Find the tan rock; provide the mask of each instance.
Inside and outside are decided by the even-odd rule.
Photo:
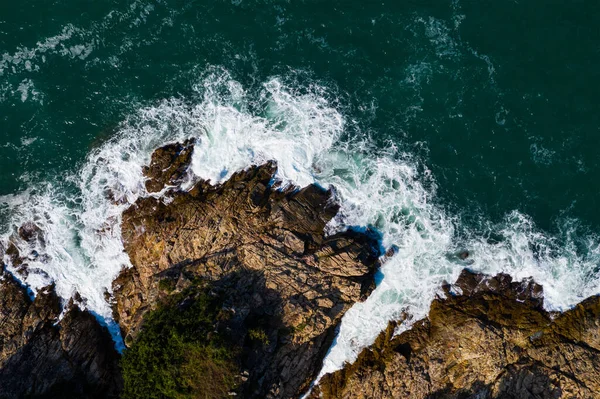
[[[189,192],[170,191],[167,195],[173,200],[166,204],[155,198],[142,198],[123,214],[122,236],[134,268],[122,272],[115,282],[115,312],[127,342],[133,342],[143,324],[144,316],[168,293],[158,287],[161,280],[170,279],[179,282],[210,281],[216,295],[221,296],[232,317],[225,322],[228,329],[244,347],[241,365],[251,373],[239,392],[243,397],[290,398],[305,390],[318,370],[343,314],[352,304],[365,298],[374,286],[373,276],[378,264],[378,243],[365,234],[349,232],[326,237],[324,227],[339,210],[332,198],[332,193],[314,185],[300,189],[276,190],[271,185],[277,166],[272,162],[237,173],[217,187],[200,180]],[[248,328],[258,328],[265,331],[270,344],[265,347],[248,346],[244,343]],[[162,163],[163,155],[155,155],[148,171],[171,171]],[[189,160],[185,154],[172,161],[182,170]],[[171,151],[159,149],[160,154]],[[165,180],[159,173],[158,181]]]
[[[418,322],[409,330],[395,337],[393,333],[397,324],[393,322],[378,338],[372,347],[364,350],[355,363],[323,378],[310,397],[337,398],[597,398],[600,391],[600,358],[597,350],[600,314],[600,297],[591,297],[566,313],[551,315],[542,308],[542,287],[530,281],[515,282],[508,276],[502,274],[492,278],[464,270],[454,287],[446,286],[447,298],[433,300],[428,318]]]

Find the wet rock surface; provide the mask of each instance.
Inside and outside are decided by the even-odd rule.
[[[356,362],[335,373],[325,376],[311,394],[313,398],[596,398],[600,391],[600,299],[592,296],[567,312],[552,314],[542,309],[543,297],[542,287],[529,280],[514,282],[509,275],[486,276],[465,270],[454,285],[444,285],[447,297],[433,300],[428,318],[415,323],[410,329],[394,337],[395,323],[390,323],[388,329],[379,336],[371,348],[363,350]]]
[[[69,304],[60,318],[63,308],[52,286],[46,287],[38,292],[35,301],[31,299],[26,289],[11,275],[2,268],[0,272],[0,398],[40,397],[53,398],[104,398],[117,397],[122,384],[118,367],[118,353],[114,350],[113,342],[106,328],[100,326],[94,316],[89,313]]]
[[[123,271],[114,283],[114,313],[120,324],[126,344],[132,344],[143,326],[144,316],[164,298],[200,281],[209,283],[215,294],[223,299],[222,317],[215,329],[226,330],[243,347],[239,365],[245,376],[237,395],[255,398],[292,398],[305,390],[320,368],[321,362],[333,339],[342,316],[351,305],[366,298],[373,288],[379,253],[378,241],[368,234],[356,232],[341,233],[326,237],[323,229],[339,210],[332,193],[314,185],[278,190],[272,187],[276,170],[274,162],[236,173],[220,186],[199,180],[189,192],[167,191],[168,201],[152,198],[141,198],[123,214],[122,233],[125,247],[134,267]],[[162,164],[164,157],[155,154],[147,171],[153,171],[150,185],[170,179],[171,169]],[[182,173],[190,159],[183,150],[173,161]],[[170,148],[156,151],[173,153]]]
[[[178,143],[170,144],[160,148],[153,152],[150,165],[143,169],[143,173],[148,179],[145,184],[147,191],[151,193],[159,192],[167,186],[176,186],[184,180],[187,174],[187,169],[191,161],[194,146],[194,139],[189,139],[182,144]]]

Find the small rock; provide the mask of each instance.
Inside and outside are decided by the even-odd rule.
[[[41,239],[43,236],[42,229],[33,222],[27,222],[20,226],[18,230],[18,235],[24,240],[29,243],[33,242],[37,239]]]

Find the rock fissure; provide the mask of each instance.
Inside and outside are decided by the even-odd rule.
[[[234,335],[241,344],[240,368],[250,373],[235,391],[244,397],[292,398],[308,387],[329,347],[343,314],[352,304],[365,298],[374,285],[374,272],[378,265],[378,244],[370,236],[354,233],[340,233],[332,238],[325,237],[324,227],[339,209],[331,200],[332,193],[315,186],[277,190],[270,183],[275,177],[276,165],[270,162],[234,174],[229,180],[215,186],[199,180],[187,193],[171,189],[165,193],[171,198],[168,204],[152,199],[142,198],[123,214],[122,235],[134,269],[123,271],[114,284],[115,312],[128,345],[134,344],[144,325],[145,316],[162,300],[202,281],[208,282],[218,292],[231,316],[218,322],[217,327]],[[171,293],[162,291],[160,282],[166,278],[174,282],[162,285],[173,287]],[[152,179],[162,182],[166,177],[154,172],[146,184],[153,185]],[[257,337],[270,345],[255,346]],[[172,151],[174,147],[166,147],[157,151]],[[166,155],[152,158],[174,158]]]

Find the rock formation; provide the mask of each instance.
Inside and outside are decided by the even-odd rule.
[[[333,339],[342,316],[352,304],[365,298],[374,286],[374,277],[380,253],[377,239],[368,234],[350,231],[325,237],[324,227],[339,210],[332,193],[312,184],[302,189],[273,187],[276,165],[271,162],[236,173],[224,183],[216,186],[200,180],[187,193],[173,189],[166,192],[167,200],[148,197],[140,199],[123,214],[122,233],[125,247],[134,267],[123,271],[114,283],[114,313],[119,322],[127,345],[133,343],[143,324],[145,315],[172,292],[179,292],[198,281],[209,282],[216,295],[223,298],[223,311],[229,315],[215,322],[215,330],[226,330],[243,347],[239,366],[247,375],[237,394],[250,398],[290,398],[307,389]],[[149,191],[157,191],[186,174],[184,166],[190,162],[190,144],[165,146],[153,155],[151,164],[146,170]],[[254,345],[248,333],[252,330],[264,333],[262,345]]]
[[[38,397],[57,398],[96,398],[117,397],[122,383],[118,367],[118,354],[114,348],[113,342],[106,328],[100,326],[94,316],[70,302],[62,315],[63,308],[52,286],[40,290],[33,301],[26,290],[10,273],[1,268],[0,273],[0,398]]]
[[[378,236],[370,231],[349,230],[326,237],[325,226],[339,211],[332,192],[313,184],[303,188],[278,186],[275,179],[276,165],[271,162],[235,173],[230,179],[216,186],[201,180],[194,182],[189,171],[194,141],[158,148],[145,172],[147,192],[161,195],[141,198],[123,214],[122,236],[133,267],[122,271],[114,282],[113,311],[129,347],[143,341],[144,334],[174,323],[175,318],[152,319],[155,309],[177,316],[206,301],[212,314],[204,316],[202,330],[194,328],[197,317],[182,318],[196,344],[199,340],[231,344],[231,363],[220,370],[234,376],[235,382],[212,396],[234,395],[245,398],[298,398],[306,391],[318,372],[343,315],[355,302],[365,299],[374,288],[374,276],[382,255]],[[600,298],[591,297],[565,313],[549,313],[543,309],[543,288],[530,280],[515,282],[506,274],[490,277],[464,270],[455,284],[443,286],[445,295],[432,301],[429,316],[395,336],[401,321],[392,322],[370,348],[364,349],[355,362],[323,378],[310,394],[310,398],[595,398],[600,390]],[[117,398],[123,385],[118,356],[108,332],[91,313],[82,310],[72,301],[64,308],[51,285],[43,289],[32,300],[25,288],[1,264],[0,275],[0,398],[29,397]],[[43,231],[32,222],[18,228],[2,254],[19,274],[28,274],[27,259],[38,257],[33,244],[44,246]],[[189,386],[210,381],[210,375],[195,369]],[[24,258],[14,242],[30,244],[31,250]],[[136,373],[137,362],[122,362]],[[465,250],[458,255],[463,260],[471,255]],[[163,345],[153,345],[151,349],[159,353]],[[190,189],[181,191],[182,182]],[[145,375],[153,375],[151,366]]]
[[[394,337],[395,323],[391,323],[385,332],[381,333],[372,347],[362,351],[355,363],[346,365],[344,369],[324,377],[310,397],[338,398],[597,398],[600,392],[600,297],[591,297],[567,312],[552,314],[542,309],[543,295],[542,287],[529,280],[515,282],[507,275],[488,277],[464,270],[454,286],[445,285],[446,298],[438,298],[432,302],[428,318],[415,323],[410,329]]]
[[[148,192],[152,193],[161,191],[167,186],[176,186],[182,183],[187,174],[187,170],[191,161],[193,150],[194,139],[189,139],[182,144],[178,143],[169,144],[154,151],[150,165],[144,168],[143,172],[148,178],[145,185]]]

